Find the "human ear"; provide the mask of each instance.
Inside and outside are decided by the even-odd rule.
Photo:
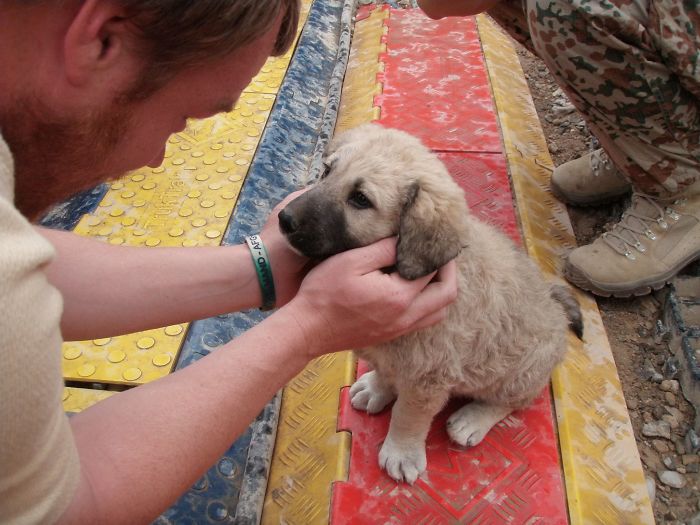
[[[113,68],[121,69],[121,62],[128,57],[126,42],[131,36],[124,12],[115,1],[87,0],[81,4],[67,29],[63,43],[64,65],[67,79],[73,86],[83,86],[93,81],[102,80],[101,76],[114,74]]]

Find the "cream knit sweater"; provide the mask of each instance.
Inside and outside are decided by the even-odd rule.
[[[62,408],[61,336],[59,323],[62,311],[62,296],[47,280],[43,270],[54,254],[52,246],[38,234],[14,206],[14,181],[12,157],[0,134],[0,523],[25,524],[51,523],[60,517],[73,496],[79,476],[79,461],[70,427]]]

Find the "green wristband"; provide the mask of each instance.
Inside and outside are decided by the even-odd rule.
[[[264,311],[274,309],[276,300],[276,294],[269,257],[261,239],[259,235],[253,235],[244,238],[250,250],[261,290],[263,303],[260,309]]]

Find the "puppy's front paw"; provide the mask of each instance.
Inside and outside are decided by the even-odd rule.
[[[412,485],[421,473],[425,471],[427,464],[425,448],[424,444],[400,445],[396,444],[388,436],[380,449],[379,458],[379,464],[395,481],[404,481]]]
[[[350,388],[351,404],[355,409],[365,411],[371,414],[381,412],[395,397],[393,391],[382,383],[378,378],[374,370],[361,376]]]

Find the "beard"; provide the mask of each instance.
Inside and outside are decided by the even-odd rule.
[[[0,117],[1,132],[13,155],[15,166],[15,206],[30,220],[36,220],[52,206],[79,192],[121,175],[110,171],[111,158],[118,143],[123,139],[131,119],[131,107],[122,96],[116,99],[109,107],[98,112],[77,116],[62,115],[35,97],[26,96],[13,103],[9,111],[3,111]]]

